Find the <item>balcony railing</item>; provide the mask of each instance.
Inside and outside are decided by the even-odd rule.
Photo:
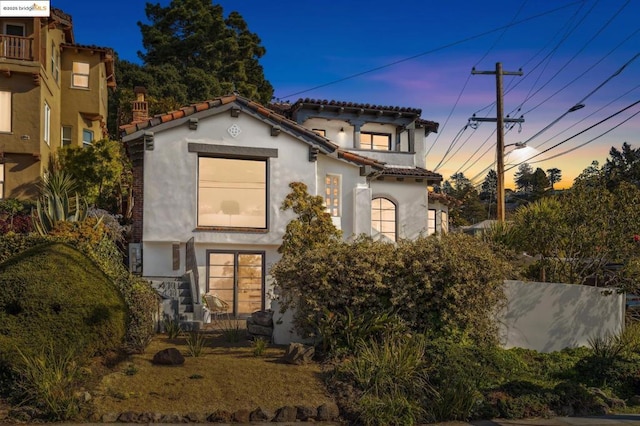
[[[32,49],[33,39],[29,37],[14,36],[6,35],[0,35],[0,58],[14,59],[31,61],[33,58]]]

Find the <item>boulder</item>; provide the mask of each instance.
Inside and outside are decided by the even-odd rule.
[[[262,408],[258,407],[258,408],[251,412],[249,418],[250,422],[267,422],[271,420],[272,416],[264,410]]]
[[[339,410],[338,406],[334,403],[325,403],[318,407],[317,412],[317,421],[334,421],[338,419],[340,414],[339,415]]]
[[[250,414],[249,410],[244,409],[240,409],[233,414],[233,421],[237,423],[249,423],[250,421]]]
[[[252,323],[258,325],[271,328],[273,327],[273,311],[255,311],[247,321],[251,320]]]
[[[178,349],[172,347],[160,351],[155,354],[153,358],[152,363],[156,365],[162,365],[173,366],[184,365],[185,359]]]
[[[223,410],[217,410],[209,415],[207,418],[208,423],[209,422],[216,423],[231,423],[234,418],[233,414],[227,411]]]
[[[119,415],[117,421],[121,423],[136,423],[139,421],[140,415],[139,413],[131,411],[126,411],[128,412],[124,412]]]
[[[300,343],[291,343],[288,347],[285,353],[284,358],[285,361],[290,364],[299,365],[305,364],[311,362],[315,352],[314,348],[311,346],[306,346]]]
[[[290,406],[286,406],[278,409],[275,416],[273,420],[275,422],[295,422],[297,418],[297,411],[296,407]]]
[[[315,419],[317,416],[317,408],[312,407],[308,406],[296,406],[297,412],[296,416],[297,420],[303,421],[307,421],[310,419]]]
[[[247,322],[247,331],[250,335],[255,336],[262,336],[267,337],[270,341],[273,333],[273,329],[269,327],[261,326],[263,325],[253,324]]]

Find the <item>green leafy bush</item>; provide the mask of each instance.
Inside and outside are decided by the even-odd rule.
[[[76,350],[81,354],[90,355],[116,349],[122,345],[126,324],[126,307],[119,291],[91,260],[73,247],[59,243],[50,243],[37,246],[13,257],[0,265],[0,282],[4,283],[0,297],[0,356],[12,360],[16,359],[16,347],[28,356],[51,344],[55,353],[61,353],[70,348]]]

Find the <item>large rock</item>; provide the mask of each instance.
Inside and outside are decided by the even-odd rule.
[[[172,347],[160,351],[155,354],[153,358],[152,363],[156,365],[162,365],[173,366],[184,365],[185,359],[178,349]]]
[[[241,409],[233,413],[233,421],[237,423],[249,423],[250,421],[250,411],[245,409]]]
[[[302,421],[307,421],[310,419],[315,419],[317,416],[317,408],[312,407],[308,406],[296,406],[297,412],[296,419]]]
[[[306,346],[300,343],[291,343],[288,347],[286,351],[284,356],[284,360],[288,363],[296,365],[300,365],[305,364],[311,362],[315,352],[314,348],[311,346]]]
[[[210,414],[210,415],[207,419],[208,422],[217,423],[231,423],[234,417],[233,414],[227,411],[223,410],[218,410]]]
[[[275,422],[295,422],[297,417],[297,411],[296,407],[290,406],[286,406],[277,410],[275,417],[273,420]]]
[[[263,325],[253,324],[247,322],[247,331],[250,335],[255,336],[260,336],[267,337],[270,341],[273,333],[273,329],[269,327],[261,326]]]
[[[252,313],[250,319],[254,324],[272,328],[273,326],[273,311],[257,311]]]
[[[336,421],[339,417],[339,410],[338,406],[334,403],[325,403],[318,407],[317,414],[317,421]]]
[[[251,412],[249,418],[250,422],[266,422],[270,421],[273,416],[271,414],[259,407],[258,408]]]

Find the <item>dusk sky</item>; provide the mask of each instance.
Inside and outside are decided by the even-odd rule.
[[[245,18],[250,30],[258,35],[267,51],[261,62],[278,100],[294,102],[300,98],[325,99],[381,105],[421,108],[423,118],[440,123],[440,132],[429,136],[427,166],[446,178],[458,171],[480,184],[495,159],[495,122],[479,123],[476,130],[467,125],[471,116],[495,118],[496,81],[494,75],[472,75],[470,70],[494,71],[498,61],[506,72],[522,70],[523,76],[504,76],[504,110],[513,117],[524,115],[525,122],[505,132],[505,145],[526,141],[529,146],[506,156],[507,188],[519,161],[527,160],[535,168],[560,168],[563,176],[561,187],[571,186],[573,179],[594,160],[604,162],[612,145],[619,149],[623,142],[640,147],[640,104],[632,105],[640,100],[640,0],[559,0],[473,1],[469,0],[427,1],[410,0],[384,1],[228,0],[214,2],[222,5],[226,15],[235,9]],[[112,47],[122,59],[140,63],[137,52],[143,49],[138,21],[145,21],[144,0],[120,0],[81,2],[74,0],[52,0],[50,4],[73,16],[76,43]],[[583,108],[567,113],[576,104],[584,104]],[[168,5],[170,0],[163,0],[158,3]]]

